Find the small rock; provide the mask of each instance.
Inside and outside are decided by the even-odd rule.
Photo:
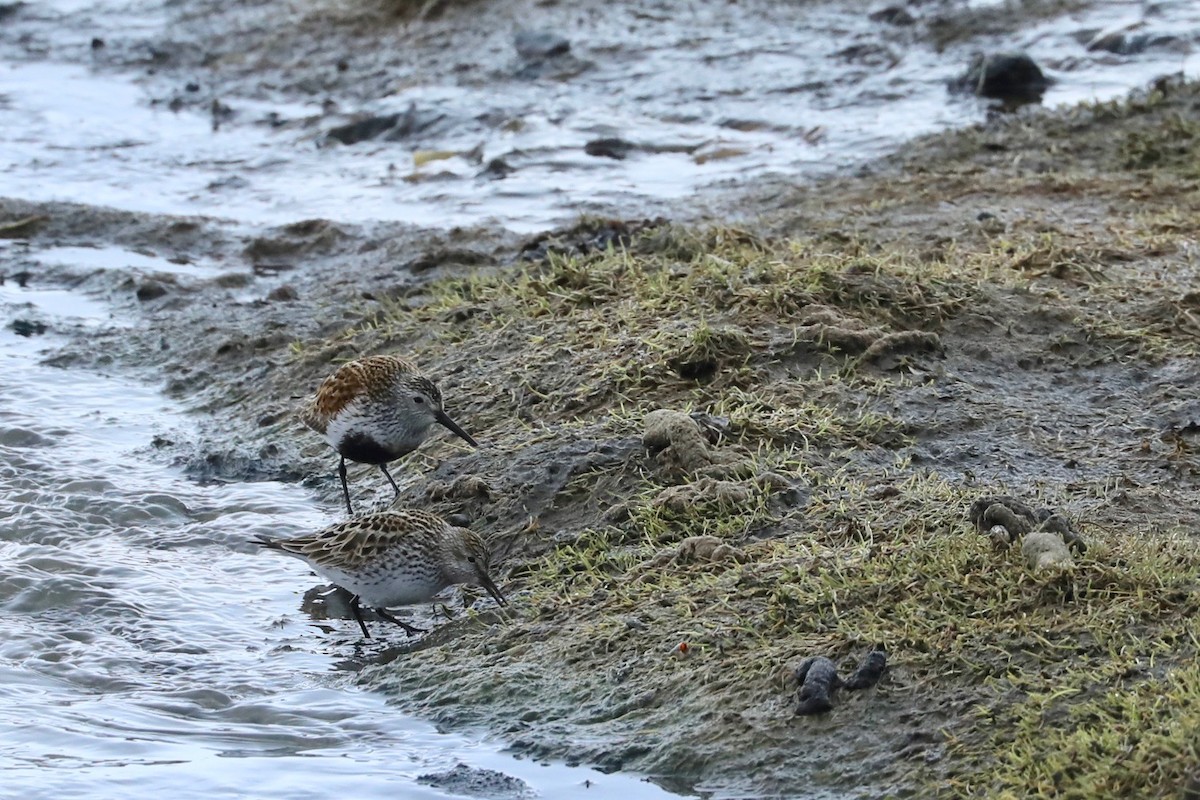
[[[274,424],[280,420],[284,415],[279,412],[271,412],[259,416],[257,420],[257,425],[260,427],[266,427]]]
[[[979,532],[990,534],[993,527],[998,525],[1006,528],[1010,538],[1015,538],[1023,535],[1034,528],[1038,520],[1038,516],[1034,510],[1026,504],[1011,496],[998,496],[988,495],[975,500],[970,507],[968,514],[970,520]]]
[[[406,111],[399,113],[368,116],[353,122],[332,128],[325,135],[326,140],[334,140],[346,145],[352,145],[360,142],[382,138],[388,141],[398,141],[426,130],[445,118],[443,114],[432,112],[420,112],[413,103]]]
[[[253,272],[228,272],[220,275],[213,279],[213,284],[221,288],[236,289],[245,288],[251,285],[254,281],[255,276]]]
[[[1036,531],[1026,535],[1022,544],[1021,551],[1030,569],[1035,572],[1056,568],[1068,568],[1074,565],[1069,549],[1060,536],[1048,531]]]
[[[1011,545],[1013,540],[1007,528],[1001,524],[996,524],[990,528],[987,535],[996,549],[1001,550],[1005,549]]]
[[[139,301],[145,302],[164,297],[168,292],[167,286],[157,281],[147,281],[138,286],[136,292],[136,296]]]
[[[980,230],[985,233],[993,235],[1003,233],[1006,229],[1004,222],[991,212],[984,211],[979,213],[976,217],[976,221],[979,225]]]
[[[854,673],[844,681],[844,687],[851,690],[858,690],[872,687],[878,683],[886,670],[887,662],[886,652],[880,648],[868,653]]]
[[[977,57],[963,76],[953,82],[952,88],[974,94],[978,96],[1012,102],[1039,102],[1051,82],[1032,59],[1024,53],[1010,53]]]
[[[285,284],[272,289],[268,294],[266,300],[274,302],[291,302],[297,300],[299,296],[295,288],[290,285]]]
[[[97,37],[93,37],[90,45],[92,50],[97,50],[102,49],[107,45],[104,39]]]
[[[586,154],[596,157],[604,157],[622,161],[631,153],[638,149],[637,145],[626,140],[615,137],[609,137],[586,142],[584,149]]]
[[[10,326],[15,334],[27,338],[36,335],[41,335],[46,332],[47,326],[43,322],[31,320],[18,319],[13,321]]]
[[[516,169],[501,157],[491,159],[484,168],[477,173],[476,177],[485,178],[491,180],[500,180],[505,178]]]
[[[841,686],[841,680],[838,676],[836,667],[830,659],[822,656],[806,658],[795,671],[795,678],[800,685],[795,712],[798,715],[809,715],[827,712],[833,708],[831,693]]]
[[[514,36],[514,46],[520,58],[529,61],[551,58],[567,54],[570,50],[570,42],[566,38],[547,31],[521,30]]]
[[[1100,51],[1124,56],[1137,55],[1151,49],[1186,51],[1187,45],[1178,37],[1166,34],[1132,33],[1128,31],[1110,31],[1100,33],[1086,44],[1086,49],[1090,52]]]
[[[899,26],[906,26],[914,24],[916,21],[912,14],[902,6],[897,5],[893,6],[889,6],[869,14],[869,20]]]

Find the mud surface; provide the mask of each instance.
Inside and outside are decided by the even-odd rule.
[[[1195,769],[1196,651],[1192,631],[1200,569],[1192,539],[1200,498],[1200,277],[1195,266],[1200,213],[1196,84],[1164,80],[1130,99],[992,119],[956,133],[920,139],[855,176],[815,183],[781,179],[743,188],[725,218],[697,224],[693,205],[647,219],[649,207],[529,236],[489,226],[431,231],[396,222],[235,222],[34,199],[0,200],[11,280],[67,286],[112,303],[131,324],[91,331],[52,359],[63,367],[117,366],[153,377],[200,416],[201,442],[157,444],[200,481],[301,480],[332,510],[341,502],[333,455],[294,418],[295,405],[338,362],[366,352],[405,352],[439,380],[450,412],[486,446],[475,451],[442,437],[394,468],[404,503],[456,516],[494,541],[510,611],[462,615],[413,644],[399,638],[353,656],[362,683],[447,726],[485,726],[525,753],[648,773],[668,787],[728,795],[898,796],[1171,795]],[[179,18],[180,43],[153,68],[159,79],[206,66],[215,95],[248,91],[255,74],[261,103],[292,102],[336,89],[354,108],[402,86],[403,66],[423,52],[384,46],[401,28],[381,30],[378,7],[321,6],[284,34],[264,23],[265,4],[198,5]],[[968,518],[981,495],[1011,495],[1067,514],[1089,545],[1068,570],[1033,574],[1016,546],[999,552]],[[877,686],[843,695],[827,717],[797,717],[794,669],[816,655],[847,676],[872,648],[886,649],[889,669]],[[497,54],[510,34],[499,21],[467,42],[455,20],[479,6],[430,3],[401,29],[439,44],[449,75],[462,47]],[[993,6],[963,12],[960,24],[896,25],[932,47],[958,46],[962,24],[999,36],[1029,19]],[[588,49],[573,42],[537,69],[585,70],[618,50]],[[317,31],[355,41],[372,68],[337,69],[337,48],[316,47]],[[355,498],[392,501],[375,473],[353,470]],[[114,246],[145,253],[146,263],[109,265],[94,256]],[[601,25],[636,12],[550,8]],[[133,60],[105,27],[107,58]],[[320,112],[308,130],[325,131],[335,112]],[[422,122],[389,120],[382,131]]]

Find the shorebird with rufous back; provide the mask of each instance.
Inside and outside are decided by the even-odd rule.
[[[378,355],[361,358],[344,364],[325,380],[301,411],[302,421],[311,429],[323,435],[340,456],[338,469],[348,514],[353,515],[347,478],[346,460],[378,466],[398,496],[399,488],[386,467],[389,463],[417,449],[427,438],[434,423],[439,423],[476,448],[478,443],[449,417],[444,408],[442,395],[436,384],[409,362],[395,356]]]

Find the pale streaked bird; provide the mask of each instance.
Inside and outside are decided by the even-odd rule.
[[[385,619],[403,628],[409,635],[425,632],[400,620],[388,612],[388,608],[424,602],[452,584],[480,585],[502,606],[506,601],[490,576],[490,553],[483,539],[475,532],[451,525],[435,514],[411,508],[367,514],[326,528],[315,533],[288,539],[256,538],[258,544],[301,558],[319,575],[354,595],[350,607],[365,637],[371,638],[361,614],[360,604],[371,608]]]
[[[400,490],[387,469],[387,464],[417,449],[427,437],[434,423],[441,424],[473,446],[478,446],[475,440],[453,421],[445,412],[442,395],[437,386],[407,361],[393,356],[376,355],[362,358],[343,365],[324,381],[301,411],[302,421],[311,429],[321,434],[340,455],[338,470],[348,513],[353,515],[347,478],[346,460],[378,466],[398,495]]]

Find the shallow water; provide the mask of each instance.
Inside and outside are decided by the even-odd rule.
[[[362,650],[353,621],[315,621],[300,610],[304,593],[318,583],[299,562],[260,553],[247,541],[256,534],[289,535],[331,522],[299,486],[270,483],[197,485],[155,452],[155,437],[183,441],[194,434],[190,420],[152,388],[119,376],[50,366],[43,362],[70,334],[109,324],[103,303],[32,282],[24,289],[9,279],[0,288],[0,522],[0,796],[31,798],[380,797],[444,798],[456,795],[416,782],[421,774],[446,772],[459,763],[517,776],[543,797],[657,798],[668,794],[636,778],[516,760],[477,736],[438,734],[429,724],[401,715],[378,695],[359,690],[339,663]],[[13,318],[45,320],[51,333],[20,337],[8,327]],[[11,248],[0,248],[0,273],[11,272]],[[135,257],[109,252],[119,262]],[[386,636],[367,647],[384,647]]]
[[[589,211],[637,215],[669,207],[709,186],[747,186],[773,175],[794,182],[881,156],[914,136],[983,119],[981,102],[947,94],[946,82],[962,72],[975,51],[1027,50],[1056,81],[1044,99],[1045,106],[1116,97],[1165,73],[1195,74],[1200,64],[1187,50],[1200,42],[1200,3],[1166,0],[1145,7],[1122,0],[1098,0],[1082,11],[1029,23],[1014,35],[976,37],[938,49],[899,27],[868,19],[869,8],[858,2],[667,3],[660,14],[631,3],[572,16],[568,6],[540,10],[544,18],[504,18],[505,2],[493,5],[498,18],[480,34],[472,52],[452,53],[423,73],[380,62],[377,71],[396,72],[384,99],[358,100],[355,85],[312,94],[306,102],[266,86],[243,85],[248,95],[215,94],[203,70],[187,74],[193,90],[152,66],[110,66],[105,53],[186,38],[176,17],[186,5],[155,0],[40,0],[0,26],[0,147],[8,156],[3,192],[28,199],[67,199],[147,212],[196,213],[269,224],[319,216],[347,222],[393,218],[436,227],[490,221],[519,230],[535,230]],[[574,54],[592,65],[570,79],[519,79],[511,26],[547,26],[570,37]],[[410,107],[444,121],[402,142],[369,141],[349,146],[322,141],[325,132],[359,112],[401,113]],[[1086,48],[1096,32],[1126,26],[1180,36],[1179,44],[1126,56]],[[273,4],[237,3],[224,24],[288,26],[304,15],[279,20]],[[621,160],[585,155],[584,143],[612,135],[649,148]],[[502,181],[480,177],[481,166],[499,157],[513,169]],[[914,4],[917,16],[989,2]],[[456,154],[416,166],[417,151],[476,152],[479,160]],[[236,113],[214,127],[209,100],[219,100]],[[696,205],[721,204],[710,190],[695,200]],[[95,53],[87,45],[93,34],[110,43]],[[188,101],[180,111],[169,111],[168,99]],[[435,33],[454,21],[427,23]],[[356,63],[378,56],[355,51]],[[322,112],[325,100],[339,110]]]

